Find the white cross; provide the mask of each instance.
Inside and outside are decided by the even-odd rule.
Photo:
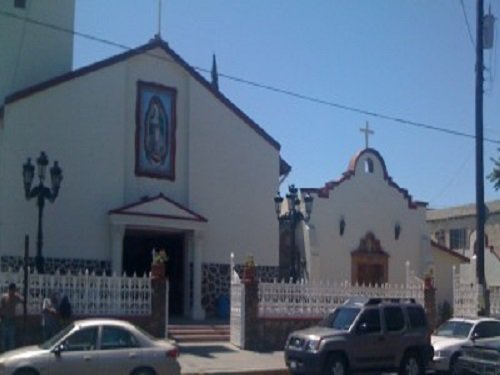
[[[369,146],[369,135],[375,134],[374,133],[374,131],[369,128],[369,124],[367,120],[365,128],[361,128],[360,131],[364,133],[365,133],[365,148],[368,148]]]

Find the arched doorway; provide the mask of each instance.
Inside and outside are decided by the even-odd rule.
[[[373,233],[369,232],[360,241],[360,243],[357,249],[351,252],[351,281],[353,284],[368,285],[380,285],[388,282],[388,261],[389,255],[382,248],[379,240],[375,237]]]

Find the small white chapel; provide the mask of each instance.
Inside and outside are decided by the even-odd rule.
[[[390,176],[382,155],[368,144],[368,135],[372,132],[367,125],[365,129],[361,129],[365,134],[365,148],[354,155],[349,162],[347,169],[339,179],[328,181],[320,188],[302,188],[300,192],[303,197],[308,194],[313,198],[314,206],[309,219],[302,222],[299,233],[301,238],[299,247],[304,268],[304,277],[312,281],[321,282],[348,282],[361,285],[406,284],[407,271],[422,279],[431,274],[435,283],[437,300],[440,305],[445,301],[452,302],[452,268],[468,261],[467,258],[431,241],[426,216],[426,203],[414,199],[406,189],[400,187]]]

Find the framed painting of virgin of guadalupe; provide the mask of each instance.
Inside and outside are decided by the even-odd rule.
[[[175,152],[176,144],[175,140],[176,120],[175,112],[177,92],[175,88],[170,88],[159,84],[147,82],[138,81],[137,88],[135,154],[136,152],[136,161],[135,172],[137,176],[142,176],[174,180],[175,178]]]

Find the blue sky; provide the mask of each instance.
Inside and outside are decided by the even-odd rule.
[[[352,0],[300,0],[163,0],[161,35],[191,66],[210,69],[212,54],[216,54],[220,73],[275,87],[329,102],[470,134],[475,133],[474,84],[475,51],[469,36],[460,0]],[[437,208],[475,202],[475,139],[455,136],[303,100],[220,77],[220,90],[260,125],[282,145],[281,154],[294,168],[284,185],[294,183],[300,187],[321,187],[325,182],[340,178],[352,156],[364,147],[364,137],[360,130],[368,120],[375,133],[370,140],[370,146],[378,150],[384,158],[391,177],[417,200],[428,202],[430,207]],[[77,0],[75,27],[77,31],[132,47],[146,43],[158,30],[158,0]],[[484,53],[486,69],[485,77],[484,116],[485,137],[500,141],[500,86],[497,78],[499,47]],[[75,38],[75,68],[121,53],[121,49],[80,37]],[[489,158],[497,156],[498,144],[484,142],[485,175],[494,166]],[[463,0],[473,39],[475,39],[476,1]],[[499,199],[499,194],[485,181],[485,200]],[[492,12],[500,18],[500,2],[492,2]],[[490,2],[485,1],[486,11]]]

